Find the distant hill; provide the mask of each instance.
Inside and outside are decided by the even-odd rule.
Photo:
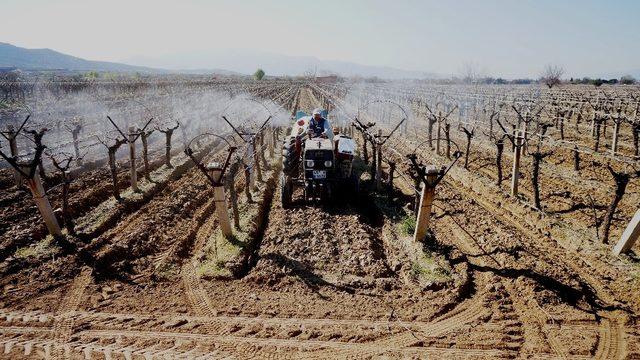
[[[387,79],[409,79],[442,78],[446,76],[433,73],[418,71],[413,71],[381,66],[374,66],[342,61],[322,60],[312,56],[293,56],[241,49],[217,49],[207,51],[172,54],[156,57],[136,57],[125,60],[129,63],[169,69],[176,69],[205,68],[209,67],[222,68],[248,75],[253,73],[258,68],[262,68],[268,75],[281,76],[285,75],[290,76],[304,75],[305,73],[334,74],[346,76],[377,77]]]
[[[155,73],[164,71],[141,66],[135,66],[111,62],[95,61],[91,61],[68,55],[49,49],[28,49],[5,43],[0,43],[0,67],[14,67],[23,70],[58,70],[81,71],[98,71]]]
[[[90,71],[135,73],[134,72],[149,74],[166,73],[212,74],[227,75],[242,75],[237,72],[215,69],[170,70],[125,64],[121,63],[87,60],[58,52],[50,49],[30,49],[19,47],[6,43],[0,43],[0,68],[16,68],[29,71],[40,70]]]

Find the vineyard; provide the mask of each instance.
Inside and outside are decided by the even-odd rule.
[[[640,87],[571,85],[549,88],[538,85],[436,85],[413,82],[348,82],[322,83],[306,80],[214,80],[190,77],[82,82],[1,82],[0,195],[0,358],[297,358],[640,358],[640,243],[634,244],[640,220]],[[355,195],[326,204],[305,201],[304,189],[293,189],[291,206],[281,204],[284,159],[298,112],[309,114],[316,108],[326,109],[334,132],[354,139],[358,149],[352,167],[359,180]]]

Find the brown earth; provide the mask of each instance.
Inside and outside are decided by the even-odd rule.
[[[552,161],[544,168],[543,199],[547,213],[537,212],[493,185],[494,171],[483,171],[482,163],[491,161],[492,152],[481,150],[473,160],[470,171],[455,167],[438,187],[432,231],[424,245],[414,244],[401,225],[412,197],[409,183],[398,178],[398,190],[386,196],[371,192],[367,174],[362,175],[362,192],[357,202],[347,201],[326,208],[303,203],[297,191],[292,209],[283,210],[277,198],[278,158],[270,159],[249,200],[242,193],[247,185],[241,171],[236,179],[243,222],[239,233],[247,237],[218,242],[219,232],[211,188],[196,167],[189,168],[136,207],[122,213],[115,225],[77,243],[77,251],[66,252],[54,243],[45,252],[16,263],[6,259],[1,268],[3,292],[0,301],[0,358],[171,358],[222,357],[245,358],[593,358],[603,359],[640,358],[639,280],[629,275],[629,264],[615,259],[587,238],[578,246],[573,242],[576,230],[590,225],[590,216],[578,210],[551,217],[569,206],[553,193],[570,190],[570,200],[583,203],[588,194],[603,203],[611,189],[591,189],[585,180],[604,181],[606,173],[583,173],[574,181],[552,176],[556,168],[566,166]],[[230,269],[233,276],[210,275],[202,268],[213,244],[240,250],[233,258],[216,265],[221,270]],[[288,103],[307,111],[320,103],[313,88],[304,88]],[[98,171],[84,175],[83,188],[97,188],[109,179]],[[421,140],[404,138],[393,145],[399,150],[413,146]],[[619,225],[630,215],[629,197],[621,206]],[[78,206],[86,213],[108,199],[101,199]],[[221,159],[226,152],[217,147],[204,160]],[[17,209],[28,202],[6,199],[8,206]],[[637,195],[637,185],[632,185],[630,199]],[[34,220],[18,218],[20,227]],[[19,234],[14,226],[4,235]],[[422,156],[438,157],[422,149]]]

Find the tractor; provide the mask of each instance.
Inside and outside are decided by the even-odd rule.
[[[283,157],[283,165],[280,177],[281,203],[284,209],[290,207],[295,187],[302,187],[304,191],[304,200],[313,203],[329,204],[340,195],[341,199],[349,198],[349,195],[357,196],[359,189],[359,178],[353,169],[353,162],[356,149],[356,145],[353,139],[343,134],[334,134],[332,129],[325,137],[310,138],[305,133],[311,119],[305,112],[298,111],[296,115],[296,121],[290,133],[284,140],[282,153]],[[326,119],[327,113],[324,109],[322,116]]]

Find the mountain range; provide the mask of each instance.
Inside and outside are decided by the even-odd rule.
[[[335,74],[346,76],[376,77],[389,79],[410,78],[428,78],[437,77],[436,74],[404,70],[388,67],[363,65],[350,62],[321,60],[314,57],[290,56],[244,50],[225,50],[205,52],[168,55],[156,57],[136,57],[125,60],[124,63],[87,60],[48,49],[28,49],[0,42],[0,68],[18,68],[24,70],[104,71],[117,72],[164,73],[212,73],[224,75],[251,75],[257,68],[261,68],[269,75],[280,76],[285,75],[294,76],[312,73],[320,75],[325,74]]]
[[[124,60],[127,63],[169,69],[200,69],[212,66],[230,70],[244,74],[252,74],[256,69],[261,68],[269,75],[280,76],[292,76],[308,74],[324,75],[333,74],[350,77],[354,76],[369,77],[377,77],[387,79],[404,79],[442,78],[439,74],[417,71],[404,70],[391,67],[365,65],[351,62],[330,60],[322,60],[316,57],[308,56],[294,56],[249,50],[235,49],[225,49],[223,50],[215,50],[175,54],[153,57],[135,57]]]
[[[448,78],[449,76],[437,73],[405,70],[391,67],[365,65],[346,61],[324,60],[310,56],[291,56],[257,51],[232,49],[170,54],[155,57],[141,56],[126,59],[122,62],[91,61],[49,49],[29,49],[0,42],[0,68],[18,68],[24,70],[51,70],[143,73],[158,74],[177,73],[235,75],[251,75],[260,67],[269,75],[277,76],[318,75],[334,74],[350,77],[376,77],[384,79],[431,79]],[[625,71],[613,71],[590,77],[619,78],[624,75],[631,75],[640,80],[640,69]]]

